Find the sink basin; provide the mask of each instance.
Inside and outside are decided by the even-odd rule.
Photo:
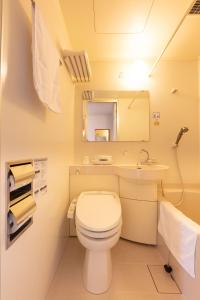
[[[169,168],[168,166],[164,165],[153,164],[151,165],[122,165],[118,167],[118,172],[117,172],[119,176],[132,179],[136,179],[145,180],[156,181],[160,180],[164,178],[166,174],[166,172]]]

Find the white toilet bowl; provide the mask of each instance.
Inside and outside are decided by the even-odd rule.
[[[78,198],[76,209],[76,229],[78,238],[80,242],[86,249],[83,271],[83,276],[84,284],[87,290],[93,293],[98,294],[105,292],[110,286],[112,275],[111,248],[118,242],[121,232],[121,227],[122,223],[121,218],[121,206],[119,197],[115,193],[107,192],[82,192]]]

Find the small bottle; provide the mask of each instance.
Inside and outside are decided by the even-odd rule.
[[[83,164],[87,165],[88,163],[89,165],[90,161],[89,156],[84,156],[83,159]]]

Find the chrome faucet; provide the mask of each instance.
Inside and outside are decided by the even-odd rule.
[[[146,149],[141,149],[139,153],[139,154],[144,153],[146,154],[146,159],[141,160],[141,159],[138,159],[138,164],[148,164],[150,162],[150,158],[149,153]],[[140,158],[140,156],[138,157]]]

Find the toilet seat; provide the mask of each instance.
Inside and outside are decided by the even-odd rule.
[[[82,192],[79,196],[77,201],[76,210],[76,225],[80,232],[84,233],[88,236],[99,238],[105,237],[114,234],[121,224],[121,207],[120,200],[117,194],[112,192],[98,191],[99,192],[94,191],[90,192]]]
[[[119,232],[120,229],[121,231],[122,222],[120,217],[119,224],[117,226],[112,229],[105,231],[100,232],[98,231],[91,231],[86,229],[78,224],[78,221],[76,224],[76,230],[80,232],[82,234],[88,237],[97,239],[108,238],[114,235]]]

